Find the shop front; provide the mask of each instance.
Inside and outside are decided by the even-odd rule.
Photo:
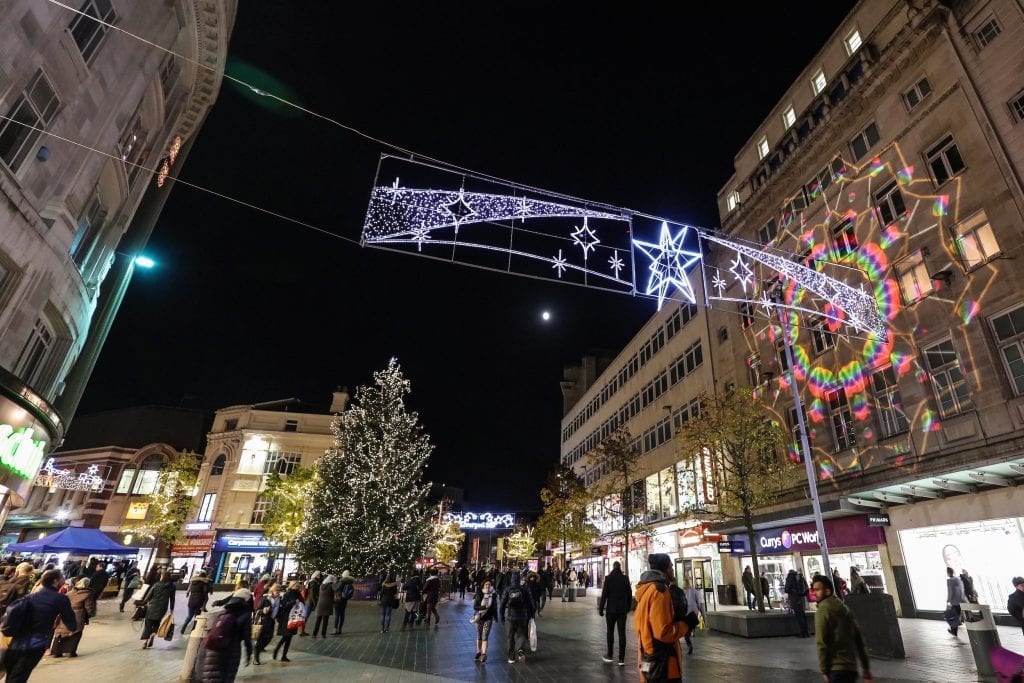
[[[269,540],[259,531],[228,530],[216,532],[211,565],[215,567],[213,574],[215,583],[233,583],[242,578],[251,579],[281,569],[281,561],[285,548]],[[297,561],[293,555],[285,558],[284,577],[297,570]]]
[[[172,545],[170,551],[171,563],[187,582],[196,571],[208,566],[213,547],[216,541],[216,532],[209,530],[185,530],[185,538],[183,542]]]
[[[688,582],[698,591],[702,591],[705,605],[710,609],[716,605],[715,586],[722,583],[722,563],[717,543],[721,536],[708,534],[703,524],[698,526],[682,529],[678,533],[678,556],[675,561],[675,569],[677,584],[682,587]]]
[[[606,563],[606,556],[609,546],[592,546],[589,550],[589,554],[571,560],[571,565],[578,572],[584,570],[586,574],[587,587],[591,587],[602,588],[604,578],[610,569],[610,564]]]

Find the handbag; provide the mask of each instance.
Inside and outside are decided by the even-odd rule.
[[[528,639],[531,652],[537,652],[537,631],[535,619],[531,618],[528,625]]]
[[[670,644],[664,644],[654,639],[654,653],[646,653],[640,644],[640,670],[644,675],[645,680],[649,683],[656,683],[659,681],[664,681],[668,679],[668,661],[674,650],[674,646]]]
[[[472,616],[469,621],[471,624],[475,624],[479,622],[481,615],[482,617],[482,612],[480,611],[476,611]]]
[[[262,631],[262,623],[258,622],[257,623],[253,623],[251,631],[251,640],[255,641],[259,639]]]
[[[147,611],[147,608],[145,604],[140,604],[136,603],[136,608],[131,618],[132,621],[139,621],[144,619]]]
[[[172,615],[170,613],[164,616],[156,632],[157,637],[170,641],[173,637],[174,629],[174,620]]]

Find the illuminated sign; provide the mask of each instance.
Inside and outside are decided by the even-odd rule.
[[[513,529],[515,520],[513,513],[480,513],[466,512],[462,513],[448,512],[445,516],[446,521],[456,521],[459,525],[460,529]]]
[[[145,519],[150,504],[146,502],[133,502],[129,504],[128,511],[125,518],[132,520],[141,520]]]
[[[271,541],[261,534],[257,533],[250,534],[238,533],[222,533],[216,540],[214,550],[219,551],[257,551],[278,550],[283,549],[283,545],[279,543]]]
[[[44,457],[48,439],[33,439],[34,429],[30,427],[18,429],[8,424],[0,423],[0,465],[26,478],[33,478],[38,471]]]
[[[35,485],[52,489],[59,489],[79,491],[91,490],[96,491],[102,489],[105,479],[99,475],[99,466],[94,464],[87,467],[81,473],[70,470],[62,470],[57,467],[53,458],[49,458],[36,477]]]

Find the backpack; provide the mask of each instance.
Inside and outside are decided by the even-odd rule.
[[[685,617],[688,612],[688,603],[684,591],[673,583],[669,588],[673,609],[673,621],[684,621]]]
[[[217,617],[214,624],[207,633],[203,643],[205,648],[209,650],[222,651],[228,648],[232,643],[235,630],[235,614],[226,610]]]
[[[26,595],[12,602],[6,609],[0,621],[0,631],[4,636],[15,637],[25,635],[31,626],[31,609],[30,596]]]
[[[521,607],[523,604],[522,586],[518,586],[510,589],[506,597],[505,605],[508,607]]]
[[[340,590],[338,594],[336,594],[339,600],[347,600],[353,597],[354,591],[353,584],[350,582],[343,582]]]

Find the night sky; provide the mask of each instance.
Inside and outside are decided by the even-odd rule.
[[[708,227],[719,225],[714,195],[732,174],[732,158],[855,3],[847,1],[798,8],[787,3],[763,4],[745,14],[729,3],[702,3],[652,11],[641,4],[571,13],[559,3],[298,3],[268,0],[242,3],[231,40],[229,72],[381,139],[465,167],[514,181]],[[538,510],[540,482],[559,457],[562,367],[591,350],[619,350],[656,309],[652,301],[494,273],[358,246],[179,185],[167,204],[147,251],[160,265],[150,272],[137,271],[78,414],[149,403],[211,409],[295,396],[326,405],[335,386],[369,384],[372,373],[396,355],[413,388],[409,401],[436,445],[427,477],[465,489],[467,509]],[[227,81],[182,171],[181,179],[358,240],[379,155],[387,148],[304,114],[269,108]]]

